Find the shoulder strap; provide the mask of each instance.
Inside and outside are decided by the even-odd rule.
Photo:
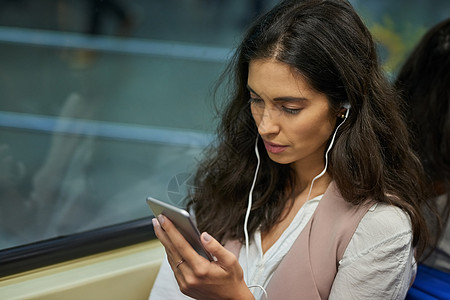
[[[269,283],[267,290],[270,299],[327,299],[337,271],[339,261],[342,257],[360,221],[370,207],[369,201],[360,206],[354,206],[343,199],[334,182],[331,182],[312,217],[280,264]]]

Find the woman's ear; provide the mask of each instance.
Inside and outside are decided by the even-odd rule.
[[[343,104],[341,108],[340,108],[337,116],[343,119],[347,118],[350,110],[351,105],[347,102]]]

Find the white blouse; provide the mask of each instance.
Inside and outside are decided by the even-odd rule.
[[[376,204],[369,209],[359,224],[339,264],[338,271],[331,290],[329,299],[404,299],[416,272],[416,266],[412,244],[412,232],[409,217],[400,208],[383,204]],[[322,196],[319,196],[305,203],[298,212],[289,226],[277,241],[264,253],[262,252],[261,235],[259,231],[255,233],[250,243],[248,260],[244,245],[241,249],[239,260],[244,272],[244,278],[248,286],[258,285],[266,287],[278,265],[296,240],[314,212]],[[191,299],[180,292],[172,271],[166,259],[165,259],[155,282],[149,300],[168,299]],[[263,289],[252,287],[251,290],[256,299],[265,299]]]

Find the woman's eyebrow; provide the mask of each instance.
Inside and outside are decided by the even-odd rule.
[[[302,97],[284,96],[282,97],[278,97],[273,99],[274,102],[295,102],[306,101],[307,99],[303,97]],[[261,97],[250,87],[247,83],[247,89],[252,93],[259,97]]]
[[[283,96],[285,97],[278,97],[273,99],[274,102],[297,102],[306,101],[307,99],[303,97]]]
[[[252,93],[259,97],[261,97],[250,87],[247,83],[247,89]]]

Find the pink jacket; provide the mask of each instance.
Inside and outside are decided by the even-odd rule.
[[[373,203],[367,201],[361,206],[352,205],[344,200],[334,182],[331,182],[310,220],[278,267],[267,287],[268,299],[327,299],[329,295],[338,267],[338,263],[342,258],[347,247],[360,221]],[[225,246],[238,257],[241,244],[234,241],[228,241]]]

